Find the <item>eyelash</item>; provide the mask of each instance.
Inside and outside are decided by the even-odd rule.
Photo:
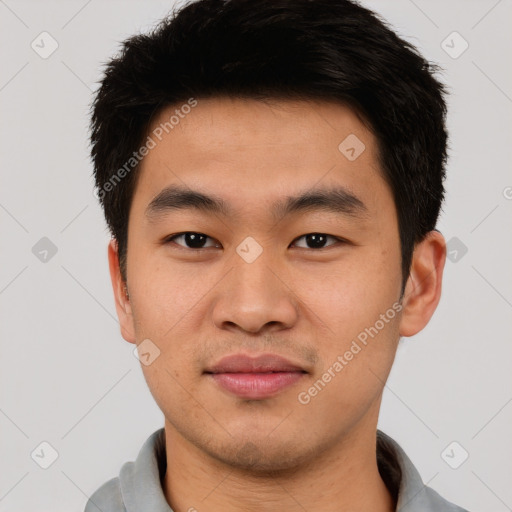
[[[214,239],[203,233],[197,232],[192,232],[188,231],[171,235],[164,239],[164,244],[174,244],[183,250],[189,251],[200,252],[211,248],[213,247],[192,248],[183,246],[174,242],[173,240],[188,234],[200,235],[205,236],[209,239],[214,240]],[[292,243],[296,242],[296,241],[309,235],[323,235],[327,237],[337,241],[339,243],[348,243],[347,241],[341,238],[331,235],[324,233],[314,232],[310,232],[312,233],[307,233],[296,238]],[[332,244],[325,247],[316,248],[300,247],[298,248],[303,249],[308,249],[317,252],[327,249],[334,246],[339,244]]]

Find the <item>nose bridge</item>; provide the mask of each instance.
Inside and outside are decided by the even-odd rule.
[[[263,250],[255,257],[254,249],[249,243],[248,247],[241,244],[241,249],[249,249],[234,260],[234,267],[225,280],[216,303],[214,313],[214,321],[219,328],[227,323],[237,325],[242,329],[253,332],[260,330],[267,324],[279,324],[282,328],[291,326],[297,318],[296,305],[290,290],[285,284],[285,279],[279,277],[278,265],[272,257],[271,250]],[[246,257],[249,253],[250,257]]]
[[[239,261],[235,263],[231,278],[233,282],[231,293],[241,301],[245,301],[257,303],[268,303],[277,299],[280,294],[278,285],[279,281],[275,274],[277,270],[272,270],[273,265],[270,250],[265,250],[253,260],[246,260],[242,255]]]

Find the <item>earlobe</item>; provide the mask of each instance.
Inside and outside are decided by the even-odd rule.
[[[129,294],[126,284],[123,279],[120,271],[117,240],[113,239],[109,242],[108,253],[109,267],[116,309],[119,321],[122,336],[127,341],[131,343],[136,343],[133,318]]]
[[[406,286],[402,303],[403,307],[399,331],[401,336],[413,336],[422,330],[429,322],[439,302],[441,294],[443,273],[446,256],[446,243],[442,234],[437,231],[431,231],[426,236],[423,241],[417,244],[414,250],[410,273]]]

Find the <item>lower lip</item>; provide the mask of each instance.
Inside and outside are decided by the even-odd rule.
[[[263,399],[274,395],[297,382],[305,375],[303,372],[278,372],[274,373],[225,373],[211,374],[214,380],[224,389],[240,397],[250,399]]]

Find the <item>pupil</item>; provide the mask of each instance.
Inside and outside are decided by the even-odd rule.
[[[193,248],[202,248],[205,242],[206,238],[206,236],[201,234],[192,233],[189,233],[185,234],[186,243]]]
[[[322,234],[310,234],[305,237],[309,246],[316,247],[323,247],[326,241],[326,236]]]

